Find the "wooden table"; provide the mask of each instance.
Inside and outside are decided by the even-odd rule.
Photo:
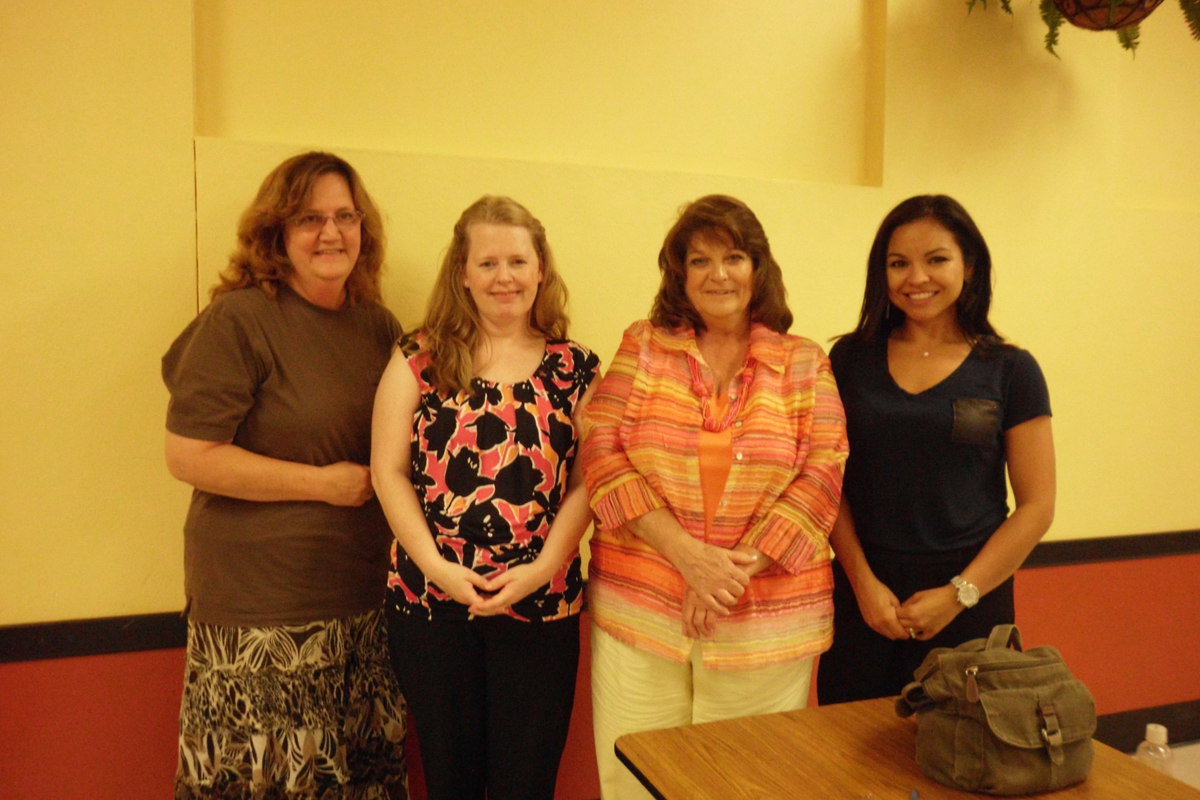
[[[913,789],[918,789],[920,800],[958,800],[965,797],[986,797],[949,788],[921,774],[915,760],[915,720],[896,717],[891,699],[880,699],[629,734],[616,739],[616,753],[653,795],[661,800],[766,800],[773,798],[792,800],[909,800]],[[1057,800],[1200,800],[1200,790],[1157,772],[1114,749],[1096,741],[1094,766],[1088,779],[1076,786],[1037,796]]]

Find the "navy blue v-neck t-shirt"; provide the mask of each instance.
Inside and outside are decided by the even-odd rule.
[[[975,347],[955,371],[928,390],[914,394],[899,388],[888,369],[887,342],[859,343],[846,337],[836,343],[829,354],[845,410],[850,449],[843,489],[852,512],[858,537],[866,547],[913,553],[946,551],[983,544],[1008,516],[1004,435],[1007,429],[1051,412],[1047,385],[1032,354],[1012,346]]]

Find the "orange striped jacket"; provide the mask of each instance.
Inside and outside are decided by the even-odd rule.
[[[739,412],[732,418],[733,461],[708,542],[721,547],[747,543],[773,558],[776,565],[755,576],[729,616],[720,618],[715,638],[698,643],[682,635],[681,607],[686,585],[678,570],[625,526],[627,522],[660,507],[668,508],[693,537],[706,538],[699,470],[699,435],[706,421],[694,374],[711,390],[713,379],[691,331],[670,332],[640,320],[625,331],[620,348],[584,414],[582,464],[596,523],[589,567],[589,605],[595,624],[617,639],[675,661],[687,661],[694,644],[700,644],[704,666],[717,669],[752,668],[813,656],[828,648],[832,639],[832,583],[828,535],[838,511],[847,445],[844,414],[828,359],[820,346],[810,340],[752,325],[746,371],[730,390],[734,405],[737,391],[747,392]]]

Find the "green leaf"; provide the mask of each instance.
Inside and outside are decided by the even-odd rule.
[[[1200,40],[1200,0],[1180,0],[1180,6],[1183,12],[1193,39]]]
[[[986,11],[988,0],[966,0],[969,14],[973,10],[977,4],[982,5]],[[1000,0],[1002,10],[1011,15],[1013,14],[1011,6],[1011,0]]]
[[[1048,28],[1044,38],[1044,48],[1058,59],[1059,56],[1055,49],[1059,42],[1060,29],[1066,20],[1052,0],[1040,0],[1039,7],[1041,17]]]
[[[1139,37],[1140,31],[1138,25],[1130,25],[1116,31],[1121,47],[1135,54],[1139,43]]]

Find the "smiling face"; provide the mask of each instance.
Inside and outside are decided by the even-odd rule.
[[[523,226],[487,223],[474,223],[468,229],[469,246],[461,280],[478,309],[481,319],[492,325],[508,325],[519,321],[527,323],[543,276],[540,261],[529,230]]]
[[[886,266],[889,299],[913,323],[924,324],[943,320],[957,326],[956,305],[972,269],[965,263],[961,248],[953,234],[934,219],[922,218],[896,228],[889,241]]]
[[[687,297],[708,328],[733,330],[745,327],[749,321],[748,311],[753,294],[753,261],[748,253],[735,247],[731,238],[720,230],[704,230],[693,235],[689,241],[685,259],[686,270],[685,291]]]
[[[355,222],[343,230],[333,221],[338,212],[355,211],[356,207],[347,180],[339,173],[324,173],[314,182],[308,201],[298,214],[297,218],[311,214],[325,216],[324,223],[318,230],[306,230],[290,221],[285,227],[285,248],[293,270],[287,280],[294,290],[312,303],[330,308],[340,308],[344,299],[344,286],[357,261],[361,244],[361,222]]]

